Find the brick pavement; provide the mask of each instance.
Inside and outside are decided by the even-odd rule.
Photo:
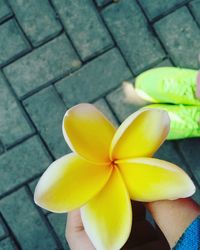
[[[193,68],[199,68],[198,57],[200,50],[200,0],[153,0],[121,0],[112,2],[111,0],[43,0],[0,0],[0,178],[0,249],[4,250],[19,249],[32,250],[39,249],[44,250],[69,249],[65,241],[64,234],[66,215],[53,214],[39,208],[33,203],[33,196],[34,188],[40,175],[51,161],[70,151],[62,136],[60,124],[66,109],[80,102],[91,102],[101,109],[116,125],[123,121],[126,117],[144,104],[140,103],[135,103],[127,96],[126,85],[121,82],[128,80],[134,82],[134,78],[141,72],[149,68],[166,65],[172,65]],[[197,192],[193,197],[200,203],[200,173],[199,169],[200,161],[199,155],[200,145],[200,139],[191,139],[172,142],[166,142],[157,153],[157,157],[171,161],[180,165],[190,174],[197,186]],[[150,242],[146,242],[142,249],[149,249],[155,244],[159,244],[155,239]],[[139,245],[133,249],[141,249]]]

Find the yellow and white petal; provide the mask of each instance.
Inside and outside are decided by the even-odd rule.
[[[97,250],[118,250],[124,245],[128,238],[131,230],[132,218],[132,213],[130,199],[126,188],[118,169],[114,168],[113,172],[109,180],[106,185],[100,193],[94,198],[88,202],[85,206],[81,208],[81,215],[84,227],[90,239]]]
[[[130,197],[134,200],[147,202],[160,200],[167,199],[173,200],[175,199],[188,197],[192,195],[195,191],[195,186],[190,178],[182,169],[175,165],[171,163],[161,160],[153,158],[136,158],[132,159],[122,160],[117,161],[120,171],[128,188]]]
[[[67,111],[63,119],[63,134],[66,141],[72,150],[76,152],[83,157],[91,161],[98,162],[109,162],[109,147],[112,139],[116,130],[114,127],[98,109],[94,105],[83,103],[73,107]]]
[[[158,149],[165,139],[169,131],[170,120],[167,112],[156,109],[141,109],[128,117],[121,125],[116,132],[111,144],[110,151],[110,157],[115,160],[118,159],[123,159],[127,158],[152,156],[155,152]]]
[[[53,212],[66,212],[78,208],[84,204],[89,200],[95,196],[104,186],[108,180],[110,176],[112,171],[112,167],[107,164],[96,164],[86,161],[78,155],[72,153],[62,157],[51,164],[42,176],[39,181],[36,187],[34,197],[35,202],[41,207]]]

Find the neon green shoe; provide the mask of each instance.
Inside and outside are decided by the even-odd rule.
[[[170,131],[167,138],[168,140],[195,137],[200,137],[200,106],[192,106],[161,104],[152,104],[145,107],[150,108],[154,108],[164,110],[168,112],[171,121],[170,126]]]
[[[197,98],[198,94],[199,77],[199,72],[196,70],[176,68],[177,67],[161,67],[159,68],[155,68],[147,71],[141,74],[136,78],[135,87],[137,94],[144,99],[148,101],[159,103],[169,103],[191,105],[200,105],[200,99]]]

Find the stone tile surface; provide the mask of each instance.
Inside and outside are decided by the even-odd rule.
[[[7,232],[4,224],[1,218],[0,219],[0,239],[1,239],[7,235]]]
[[[1,164],[0,171],[0,175],[2,179],[0,183],[0,195],[12,189],[30,179],[34,176],[40,174],[47,168],[51,161],[51,159],[48,154],[38,137],[34,136],[13,148],[5,153],[0,155],[0,160]]]
[[[12,13],[5,0],[0,0],[0,22],[12,15]]]
[[[36,186],[40,178],[40,177],[32,181],[28,184],[30,189],[32,193],[32,197],[34,197],[34,194]],[[42,208],[41,207],[41,211],[45,214],[51,213],[50,212]]]
[[[11,145],[15,143],[21,139],[33,133],[34,130],[30,125],[27,118],[23,112],[22,109],[11,92],[3,76],[0,71],[0,112],[1,116],[0,123],[0,137],[2,142],[3,142],[6,147]]]
[[[200,26],[200,11],[199,13],[200,5],[200,1],[198,0],[194,0],[190,2],[189,5],[190,9],[192,12],[199,26]]]
[[[186,7],[182,7],[171,14],[165,17],[159,21],[155,23],[155,28],[159,36],[168,52],[171,56],[172,59],[177,66],[189,68],[198,68],[199,66],[198,58],[200,47],[198,40],[200,39],[200,31],[198,27],[190,13]]]
[[[151,20],[154,18],[162,15],[165,14],[172,9],[174,9],[181,4],[188,2],[188,0],[172,0],[168,1],[156,0],[153,1],[149,0],[139,0],[143,7],[146,13],[150,20]]]
[[[31,118],[37,128],[43,139],[44,139],[53,155],[57,158],[69,152],[70,151],[66,143],[62,134],[62,120],[64,115],[66,111],[66,108],[63,102],[59,97],[57,93],[52,86],[51,86],[26,99],[23,103]]]
[[[12,230],[23,249],[42,249],[40,250],[48,249],[52,249],[52,250],[56,248],[56,243],[44,221],[42,219],[35,206],[24,188],[22,188],[0,201],[0,206],[3,216],[7,218],[8,224],[12,225]]]
[[[131,82],[126,82],[123,84],[118,88],[112,92],[108,94],[106,98],[116,115],[120,122],[122,122],[131,114],[140,108],[147,104],[147,103],[137,96],[134,90],[133,83]]]
[[[34,46],[37,46],[60,32],[62,28],[59,22],[56,18],[55,12],[53,10],[50,5],[48,0],[28,0],[30,1],[24,0],[9,0],[9,2],[16,16],[16,17],[24,31]]]
[[[97,5],[100,7],[101,7],[107,4],[112,2],[112,0],[95,0]]]
[[[100,99],[95,102],[94,103],[94,104],[107,118],[114,126],[118,127],[118,122],[116,118],[106,102],[102,97],[101,99]]]
[[[177,143],[183,156],[190,168],[196,180],[200,183],[200,173],[199,169],[200,161],[199,155],[200,145],[200,140],[199,138],[195,139],[197,138],[193,139],[181,140]]]
[[[0,50],[0,66],[4,64],[9,62],[12,59],[24,53],[29,50],[29,46],[22,33],[14,19],[13,19],[0,25],[0,45],[1,43]]]
[[[55,231],[61,242],[63,249],[64,250],[70,250],[70,249],[66,241],[65,236],[65,231],[67,215],[65,214],[53,214],[53,213],[48,215],[48,219],[50,222]]]
[[[63,23],[77,50],[83,60],[87,60],[87,59],[96,55],[100,53],[106,49],[112,46],[113,44],[112,40],[107,30],[104,26],[100,18],[98,13],[93,4],[91,0],[81,0],[83,1],[75,0],[52,0],[60,16]]]
[[[15,250],[16,248],[13,242],[10,238],[6,238],[1,241],[0,242],[0,249],[3,250]]]
[[[118,45],[124,56],[131,68],[134,73],[136,74],[146,69],[160,60],[165,56],[165,54],[158,40],[153,33],[148,23],[136,2],[137,1],[128,0],[124,1],[120,1],[116,4],[112,4],[103,11],[103,16],[111,32],[115,38]]]
[[[198,55],[200,51],[200,0],[172,0],[168,1],[154,0],[44,0],[0,0],[0,178],[0,249],[5,250],[65,250],[69,249],[64,235],[66,219],[66,214],[55,214],[40,208],[34,204],[33,197],[34,190],[40,176],[53,160],[70,151],[63,138],[61,128],[62,119],[66,109],[81,102],[90,102],[95,105],[117,126],[132,113],[147,104],[135,95],[134,82],[138,74],[149,68],[175,65],[180,67],[199,68]],[[184,169],[194,181],[198,191],[192,197],[200,203],[199,138],[164,143],[154,156],[175,163]],[[137,229],[136,233],[141,240],[140,245],[134,240],[134,249],[168,249],[161,239],[152,242],[149,237],[144,237]]]
[[[68,107],[76,104],[80,102],[89,102],[104,94],[110,90],[118,86],[122,81],[132,77],[132,75],[130,71],[127,67],[122,57],[117,49],[113,49],[98,57],[84,66],[79,70],[55,84],[58,91],[62,97]]]
[[[80,66],[81,64],[74,50],[69,41],[65,35],[62,35],[37,49],[13,63],[5,67],[4,71],[7,77],[11,83],[18,96],[21,97],[30,92],[36,89],[49,82],[57,79],[65,74],[69,73]]]

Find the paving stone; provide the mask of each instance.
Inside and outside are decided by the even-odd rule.
[[[192,197],[200,206],[200,190],[197,186],[196,188],[196,192],[195,193]]]
[[[103,98],[99,99],[98,101],[94,102],[94,104],[108,119],[108,120],[112,122],[112,124],[116,126],[117,128],[119,124],[118,123],[114,115],[110,109],[106,102]]]
[[[7,231],[6,230],[2,220],[1,219],[0,217],[0,240],[3,236],[4,238],[7,234]],[[0,249],[1,249],[1,248],[0,247]]]
[[[81,64],[76,54],[69,41],[65,35],[62,35],[57,38],[51,41],[35,50],[31,53],[23,57],[11,64],[4,68],[4,72],[11,83],[16,92],[19,97],[21,97],[30,92],[34,90],[51,81],[53,81],[74,70],[78,68]]]
[[[42,250],[47,249],[52,250],[56,249],[56,244],[46,225],[42,220],[36,208],[31,199],[24,188],[22,188],[8,196],[4,198],[0,201],[0,205],[1,211],[7,222],[12,228],[12,231],[23,249],[40,249]]]
[[[171,14],[162,19],[156,23],[155,22],[155,27],[157,32],[165,47],[169,53],[172,59],[177,66],[192,68],[198,68],[198,56],[200,49],[200,43],[198,42],[200,39],[200,31],[191,15],[186,7],[182,7]]]
[[[181,4],[188,2],[188,0],[172,0],[168,1],[158,0],[150,1],[152,0],[139,0],[143,7],[146,13],[150,20],[154,19],[156,17],[166,13],[171,10],[176,8],[177,7]]]
[[[199,25],[200,25],[200,10],[199,12],[200,6],[200,0],[194,0],[190,2],[189,5],[190,8],[192,12],[195,17],[195,18]]]
[[[0,241],[0,249],[3,250],[16,250],[17,249],[14,244],[12,240],[10,238],[6,238],[6,239]]]
[[[29,183],[29,186],[32,193],[33,196],[34,194],[35,188],[39,180],[39,178],[37,178],[37,179]],[[45,214],[51,213],[49,211],[42,208],[41,207],[41,211]]]
[[[11,145],[15,143],[21,139],[33,133],[33,129],[30,126],[22,112],[22,111],[11,92],[10,91],[6,82],[1,73],[0,74],[0,90],[1,88],[0,95],[0,136],[1,140],[6,147]]]
[[[110,90],[118,86],[122,81],[132,77],[132,75],[130,71],[127,67],[122,57],[117,49],[113,49],[96,58],[68,77],[64,78],[55,85],[58,91],[62,97],[68,107],[76,104],[82,102],[89,102],[98,97],[104,94]]]
[[[129,0],[124,1],[120,1],[116,4],[109,5],[103,12],[103,16],[108,26],[116,41],[132,70],[136,74],[150,67],[162,59],[165,55],[157,39],[152,32],[143,14],[135,1]]]
[[[141,108],[147,104],[147,103],[137,96],[134,90],[133,83],[129,82],[123,84],[117,89],[110,93],[106,98],[119,120],[122,122],[131,114]]]
[[[0,66],[8,62],[15,57],[23,54],[27,51],[29,50],[29,46],[23,35],[16,22],[12,19],[0,25]]]
[[[101,7],[107,4],[112,2],[112,0],[95,0],[98,6]]]
[[[65,231],[67,215],[65,214],[53,214],[53,213],[48,215],[48,218],[55,231],[59,238],[62,244],[63,249],[66,250],[70,250],[70,249],[65,238]]]
[[[2,143],[0,141],[0,154],[2,154],[4,150],[4,147]]]
[[[190,175],[190,172],[185,163],[181,157],[176,150],[175,145],[173,141],[165,141],[164,143],[155,154],[154,156],[159,159],[163,160],[168,161],[179,166],[180,167],[186,172]]]
[[[4,0],[0,0],[0,22],[12,15],[12,13],[10,9],[6,3],[6,1]]]
[[[94,56],[108,48],[112,46],[113,44],[112,40],[108,32],[104,26],[91,0],[81,0],[83,1],[75,0],[52,0],[59,14],[67,32],[72,40],[79,54],[83,60],[87,60],[89,58]]]
[[[170,60],[168,59],[166,59],[164,60],[155,66],[156,67],[172,67],[170,66],[174,67],[173,66]]]
[[[23,183],[34,176],[40,174],[48,167],[51,162],[51,160],[41,142],[36,135],[13,148],[8,151],[0,156],[0,160],[1,164],[0,173],[1,178],[0,187],[0,195],[12,189],[18,185]]]
[[[56,18],[55,13],[47,0],[39,1],[41,0],[9,0],[10,5],[11,5],[16,17],[24,31],[31,41],[33,45],[38,46],[38,45],[54,36],[60,32],[62,28],[59,22]]]
[[[189,165],[192,172],[199,184],[200,184],[200,173],[199,169],[200,165],[200,159],[199,155],[200,149],[200,139],[198,138],[192,138],[194,139],[181,140],[177,142],[178,145],[180,150],[182,153],[188,165]]]
[[[66,143],[62,134],[62,120],[64,115],[66,111],[66,108],[63,102],[59,97],[57,93],[52,86],[49,87],[30,97],[24,101],[25,107],[31,117],[39,132],[47,144],[49,149],[53,154],[55,158],[57,158],[65,154],[70,152],[70,150]]]

